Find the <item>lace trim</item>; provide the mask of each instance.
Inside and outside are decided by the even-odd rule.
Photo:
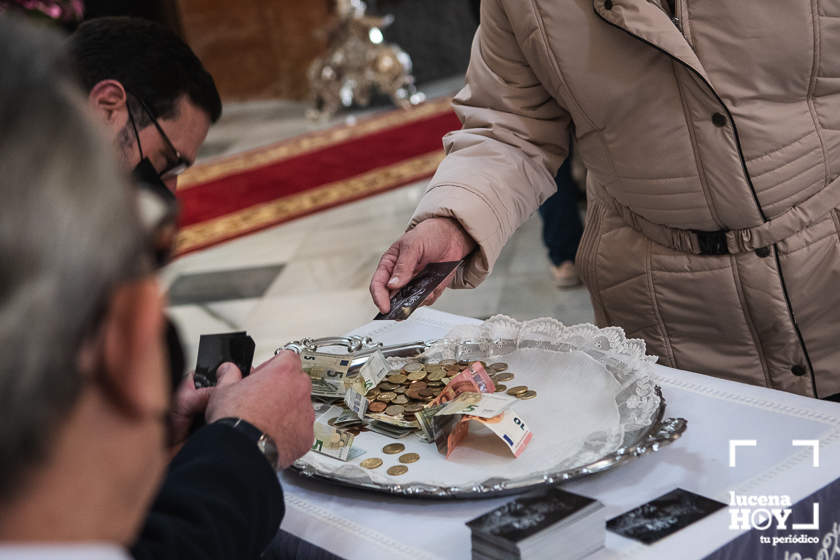
[[[522,322],[505,315],[497,315],[480,324],[456,326],[442,339],[434,343],[424,355],[430,359],[439,359],[445,356],[459,358],[465,355],[501,356],[514,350],[532,348],[566,352],[582,351],[603,364],[619,383],[621,388],[617,399],[623,431],[634,431],[648,426],[653,420],[661,401],[654,389],[652,366],[658,357],[645,355],[645,342],[640,339],[628,339],[620,327],[599,328],[591,324],[580,324],[568,326],[553,318],[540,318]]]

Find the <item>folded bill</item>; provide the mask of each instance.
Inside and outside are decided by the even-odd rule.
[[[343,410],[340,406],[331,406],[325,411],[321,412],[316,418],[313,427],[314,434],[313,451],[345,461],[350,457],[354,436],[350,433],[339,428],[329,425],[328,421],[333,418],[338,417],[342,414]]]
[[[483,418],[472,416],[466,416],[462,417],[461,422],[467,422],[471,421],[480,423],[487,427],[504,442],[515,457],[519,457],[532,439],[533,435],[522,418],[514,411],[509,409],[497,417],[491,418]]]
[[[323,397],[336,397],[343,398],[346,391],[345,378],[351,365],[351,356],[339,356],[314,352],[301,352],[302,369],[309,375],[312,385],[311,395]]]
[[[460,414],[485,418],[492,418],[499,415],[510,407],[513,403],[517,402],[518,398],[502,394],[466,392],[459,395],[453,400],[445,404],[442,409],[435,413],[439,416],[444,415]]]

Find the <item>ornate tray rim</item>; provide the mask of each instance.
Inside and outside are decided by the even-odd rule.
[[[420,483],[398,484],[376,484],[334,474],[328,476],[317,471],[315,467],[298,460],[291,467],[302,477],[326,482],[340,486],[374,491],[380,493],[417,498],[462,499],[490,498],[521,493],[546,486],[552,486],[586,476],[611,470],[635,458],[650,454],[679,439],[687,427],[687,420],[683,418],[664,418],[666,402],[662,394],[661,389],[658,385],[653,389],[660,399],[655,421],[645,428],[639,431],[637,438],[628,445],[621,447],[614,452],[585,465],[523,479],[511,480],[499,478],[492,478],[476,484],[468,488],[458,486],[448,487]]]

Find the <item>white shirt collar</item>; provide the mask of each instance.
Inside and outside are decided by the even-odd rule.
[[[131,560],[124,548],[111,544],[99,543],[33,543],[29,544],[17,543],[0,543],[0,560],[111,560]]]

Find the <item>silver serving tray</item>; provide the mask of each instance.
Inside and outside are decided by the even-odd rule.
[[[665,418],[666,402],[658,385],[653,390],[660,400],[654,419],[649,425],[634,431],[626,431],[620,447],[615,451],[587,464],[569,469],[539,474],[532,477],[509,479],[498,477],[489,479],[466,486],[447,487],[414,482],[405,484],[393,483],[376,483],[343,476],[336,473],[323,474],[312,465],[297,460],[291,467],[302,477],[337,485],[414,498],[464,499],[489,498],[520,493],[611,470],[636,458],[653,453],[678,439],[688,426],[685,418]],[[386,355],[404,357],[419,354],[434,343],[418,341],[407,344],[385,347],[370,340],[357,337],[348,337],[298,341],[286,345],[285,349],[314,351],[325,346],[341,346],[351,351],[364,354],[366,350],[378,348],[383,350]]]

